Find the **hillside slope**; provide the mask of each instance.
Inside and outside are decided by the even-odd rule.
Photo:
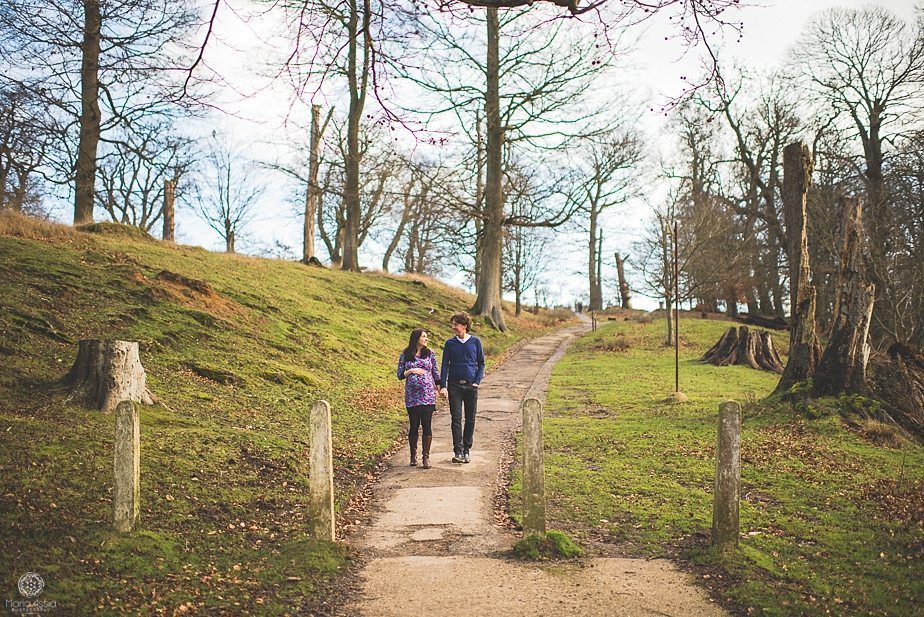
[[[0,225],[0,347],[5,361],[0,376],[0,544],[3,597],[18,598],[15,581],[28,570],[40,573],[46,582],[43,597],[64,614],[142,612],[296,613],[310,608],[318,599],[319,583],[346,563],[343,548],[314,543],[306,534],[306,471],[307,412],[314,399],[332,402],[337,494],[341,508],[400,434],[405,415],[394,365],[412,327],[428,327],[436,344],[450,335],[448,316],[472,304],[472,297],[434,282],[386,275],[348,273],[271,260],[214,254],[198,248],[166,245],[114,225],[95,225],[96,233],[76,232],[64,226]],[[123,537],[111,533],[113,416],[78,406],[58,384],[71,365],[81,338],[137,339],[151,389],[165,405],[142,408],[142,532]],[[491,362],[516,341],[549,328],[553,319],[509,317],[507,334],[476,326]]]

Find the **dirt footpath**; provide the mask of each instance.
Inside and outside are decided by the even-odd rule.
[[[436,617],[462,615],[517,617],[541,615],[613,616],[618,615],[725,615],[703,590],[692,585],[688,577],[667,562],[630,559],[588,559],[566,564],[531,564],[510,559],[507,553],[517,538],[494,522],[493,503],[504,439],[520,425],[520,402],[529,395],[543,399],[551,369],[570,342],[590,328],[585,323],[543,336],[523,346],[482,381],[471,464],[453,464],[448,410],[444,401],[433,420],[432,470],[409,467],[406,448],[399,451],[392,459],[374,493],[372,525],[355,535],[351,542],[367,560],[361,574],[360,591],[350,605],[343,607],[343,614],[371,617],[432,615]]]

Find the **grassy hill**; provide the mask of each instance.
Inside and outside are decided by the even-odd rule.
[[[413,327],[428,327],[435,344],[451,335],[448,316],[471,305],[473,297],[432,281],[370,273],[348,273],[278,261],[209,253],[199,248],[167,245],[121,226],[97,224],[87,232],[6,216],[0,218],[0,439],[0,598],[19,599],[15,583],[24,572],[37,571],[46,581],[44,600],[56,602],[59,614],[118,613],[170,614],[203,611],[273,614],[309,611],[326,581],[349,560],[343,548],[314,542],[306,535],[307,413],[313,401],[323,397],[332,404],[336,487],[341,513],[400,434],[405,416],[400,384],[393,375],[397,357]],[[74,360],[79,338],[138,340],[150,388],[164,405],[141,408],[142,531],[124,537],[111,532],[113,417],[75,404],[58,384]],[[502,334],[475,324],[491,364],[516,341],[549,328],[555,319],[507,316],[510,331]]]
[[[553,371],[543,423],[549,524],[572,535],[593,553],[669,558],[696,573],[696,578],[738,615],[919,615],[924,601],[924,446],[902,439],[894,427],[860,419],[859,408],[876,403],[854,396],[818,400],[793,406],[768,397],[780,376],[740,366],[716,367],[698,360],[730,324],[691,316],[680,319],[680,384],[690,401],[676,406],[665,400],[674,388],[674,351],[663,345],[664,319],[609,322],[573,344]],[[718,404],[730,398],[743,404],[741,448],[742,473],[740,550],[730,559],[720,559],[710,548]],[[519,475],[514,474],[511,498],[515,512],[522,498]],[[788,348],[786,333],[774,333],[776,347]]]

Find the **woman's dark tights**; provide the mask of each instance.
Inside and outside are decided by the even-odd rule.
[[[408,408],[409,424],[408,438],[410,442],[416,444],[418,437],[418,430],[422,427],[424,437],[432,436],[431,422],[434,411],[431,406],[418,406]]]

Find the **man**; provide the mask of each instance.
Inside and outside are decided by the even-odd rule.
[[[470,450],[472,446],[479,385],[484,375],[485,361],[482,344],[479,338],[470,334],[471,318],[466,312],[460,312],[452,316],[451,323],[455,336],[446,341],[443,348],[440,381],[441,394],[448,395],[454,451],[452,463],[471,463]],[[464,431],[462,424],[464,408]]]

